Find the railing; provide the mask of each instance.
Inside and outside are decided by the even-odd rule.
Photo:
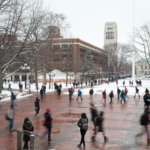
[[[23,150],[22,144],[23,142],[23,133],[30,136],[30,150],[35,150],[35,142],[34,142],[36,137],[40,137],[40,134],[32,134],[34,133],[26,130],[20,129],[21,130],[11,129],[11,131],[13,131],[17,132],[17,150]]]

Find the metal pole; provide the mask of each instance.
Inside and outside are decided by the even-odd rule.
[[[71,73],[70,75],[70,87],[71,85]]]
[[[135,0],[133,0],[133,37],[132,41],[133,39],[132,43],[133,41],[133,46],[132,59],[132,79],[134,82],[135,78],[135,56],[134,43],[134,16],[135,4]]]
[[[50,73],[49,75],[49,90],[50,88]]]
[[[35,148],[35,141],[34,143],[35,139],[35,137],[32,133],[32,135],[30,135],[30,150],[34,150]]]
[[[25,90],[26,88],[26,65],[25,67]]]
[[[17,133],[17,150],[22,150],[22,149],[23,135],[22,130],[18,130]]]

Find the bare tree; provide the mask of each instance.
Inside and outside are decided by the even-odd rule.
[[[111,72],[111,74],[115,72],[119,73],[122,67],[128,64],[129,64],[129,63],[131,60],[132,54],[131,56],[132,52],[132,46],[128,44],[123,44],[115,43],[117,44],[113,44],[105,45],[104,49],[108,52],[108,63],[106,63],[104,68],[102,69],[105,69],[105,72],[107,68],[107,72]],[[119,75],[118,73],[117,75]]]
[[[133,39],[134,45],[134,49],[136,54],[136,58],[140,59],[139,58],[146,60],[144,61],[147,62],[148,65],[150,65],[150,60],[149,62],[150,54],[150,24],[148,23],[147,23],[136,29],[135,29],[134,33],[134,37],[131,37],[132,41]]]

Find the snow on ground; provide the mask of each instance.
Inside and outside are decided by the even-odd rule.
[[[49,87],[49,83],[47,83],[46,88],[46,93],[54,91],[54,83],[52,83],[50,84],[51,88],[50,90]],[[18,89],[19,91],[19,88],[18,83],[10,82],[12,90],[13,89]],[[71,86],[69,82],[67,85],[69,86],[66,87],[66,83],[61,83],[62,84],[62,89],[64,89],[68,88],[73,87],[73,83],[71,83]],[[35,83],[31,84],[30,85],[30,90],[34,92],[37,92]],[[25,89],[27,90],[24,89],[25,87],[25,82],[20,82],[23,84],[23,91],[29,91],[29,90]],[[4,82],[3,86],[4,88],[8,88],[8,82],[6,85]],[[41,86],[42,88],[43,83],[38,83],[39,89],[40,90]],[[57,82],[58,86],[60,83],[59,82]],[[82,85],[85,86],[85,84]]]
[[[102,95],[102,92],[105,88],[106,90],[107,96],[111,91],[112,89],[115,95],[117,94],[117,89],[116,82],[112,82],[114,83],[110,83],[108,84],[106,83],[98,86],[94,86],[93,88],[94,92],[94,94]],[[129,88],[129,80],[132,80],[130,79],[122,79],[118,81],[118,87],[122,90],[126,89],[124,88],[122,83],[123,83],[124,80],[125,82],[125,86],[127,87],[128,91],[128,95],[135,95],[135,88],[136,84],[134,81],[133,87],[130,86]],[[148,88],[150,91],[150,80],[142,80],[142,86],[138,86],[139,92],[139,93],[142,97],[145,93],[145,89]],[[92,88],[88,88],[84,89],[81,89],[83,95],[89,95],[89,90]],[[74,95],[77,95],[78,89],[75,89],[75,91]],[[68,94],[68,92],[63,93],[66,94]]]

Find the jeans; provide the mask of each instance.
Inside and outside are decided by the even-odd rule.
[[[112,103],[112,99],[111,97],[110,104]]]
[[[125,99],[122,99],[121,98],[121,102],[122,104],[122,100],[124,100],[124,102],[126,102]]]
[[[39,95],[41,96],[41,99],[43,99],[43,95]]]
[[[82,96],[78,96],[77,99],[77,101],[79,97],[80,97],[82,101]]]
[[[28,149],[28,141],[25,141],[23,149]]]
[[[85,139],[84,139],[86,132],[86,130],[80,129],[81,137],[80,146],[83,142],[84,147],[85,145]]]
[[[13,105],[17,106],[18,105],[14,103],[14,100],[12,100],[11,104],[13,107]]]
[[[48,130],[48,139],[50,139],[51,135],[51,126]]]
[[[69,95],[69,99],[71,103],[71,101],[72,95]]]
[[[93,95],[90,95],[89,101],[91,98],[93,102]]]
[[[82,89],[82,84],[81,87]]]
[[[14,128],[13,127],[13,119],[10,119],[10,129]]]
[[[139,93],[138,91],[138,93],[136,92],[134,97],[136,97],[136,95],[137,93],[139,97],[140,96]]]

